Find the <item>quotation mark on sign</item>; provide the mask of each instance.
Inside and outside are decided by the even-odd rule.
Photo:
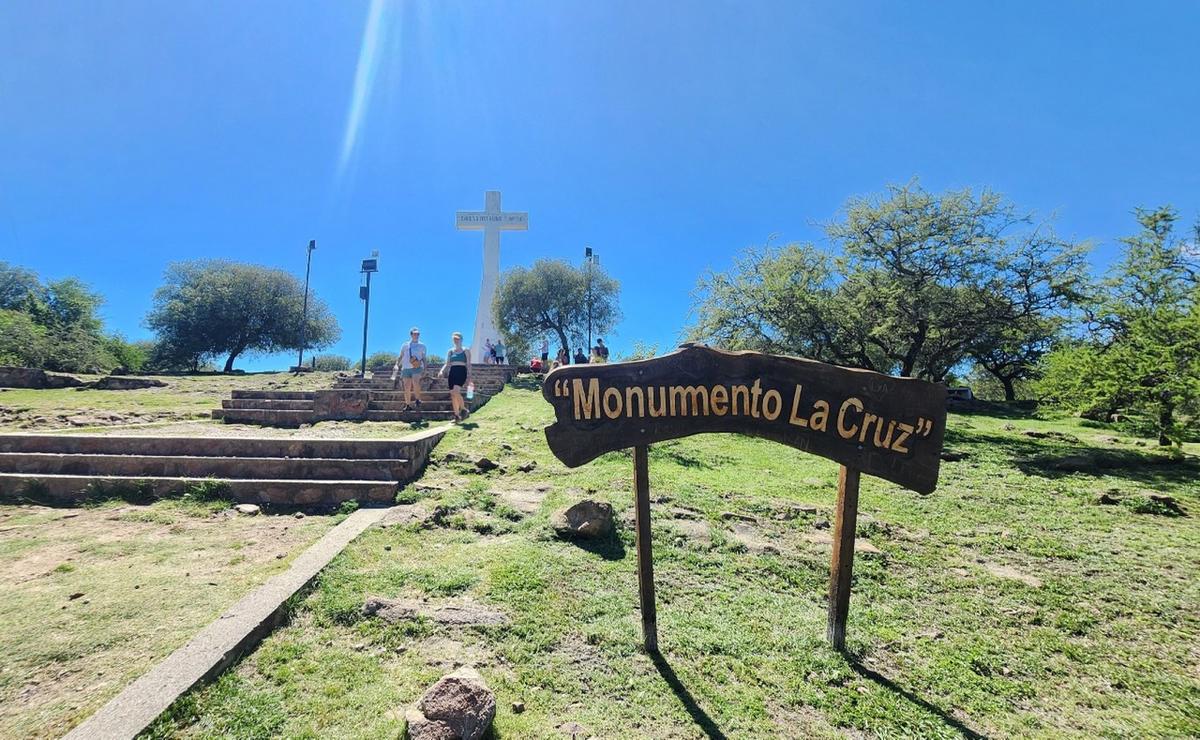
[[[559,379],[554,382],[553,394],[557,397],[562,398],[569,397],[570,393],[570,387],[567,381]]]
[[[917,421],[916,429],[914,431],[915,435],[927,437],[932,432],[933,426],[933,421],[920,417]]]

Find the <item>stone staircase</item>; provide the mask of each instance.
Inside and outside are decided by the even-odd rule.
[[[414,422],[423,421],[449,421],[452,417],[450,394],[445,379],[436,377],[440,366],[427,367],[421,379],[423,400],[419,410],[405,410],[404,394],[391,379],[391,367],[378,368],[367,377],[340,376],[331,390],[305,391],[278,391],[234,390],[229,399],[222,400],[222,408],[212,411],[212,417],[230,423],[254,424],[293,428],[319,421],[338,419],[352,420]],[[472,367],[472,380],[476,385],[475,397],[467,405],[473,412],[502,389],[516,371],[512,366],[477,365]]]
[[[361,503],[391,503],[399,486],[419,476],[445,429],[430,429],[398,439],[330,439],[219,437],[173,437],[94,435],[0,434],[0,502],[29,500],[64,505],[76,504],[105,490],[115,495],[134,491],[141,497],[168,497],[205,481],[220,481],[227,496],[236,502],[322,508],[353,499]]]

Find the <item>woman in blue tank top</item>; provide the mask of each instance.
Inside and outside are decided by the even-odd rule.
[[[439,378],[448,373],[448,385],[450,392],[453,414],[455,422],[465,419],[469,414],[466,402],[462,395],[462,390],[470,381],[470,349],[462,347],[462,334],[455,331],[452,335],[453,346],[447,351],[446,360],[439,373]]]

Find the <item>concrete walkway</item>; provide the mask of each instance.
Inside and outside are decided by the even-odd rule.
[[[70,740],[115,740],[134,737],[148,726],[181,695],[202,681],[215,677],[266,636],[281,621],[286,601],[307,586],[318,573],[357,536],[384,517],[391,509],[359,509],[300,555],[288,571],[278,575],[242,599],[224,614],[206,627],[191,640],[133,683],[65,737]]]

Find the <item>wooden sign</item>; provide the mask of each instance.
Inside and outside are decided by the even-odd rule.
[[[698,345],[684,345],[680,350],[661,357],[626,363],[561,366],[544,378],[543,395],[554,407],[556,422],[544,430],[552,452],[569,467],[579,466],[606,452],[634,447],[639,566],[646,648],[657,649],[653,626],[653,578],[650,570],[648,488],[645,447],[656,442],[707,432],[734,432],[770,439],[841,463],[830,590],[830,638],[839,649],[844,646],[845,611],[848,605],[859,475],[862,471],[925,494],[936,488],[946,417],[944,385],[836,366],[805,359],[752,352],[725,352]]]

